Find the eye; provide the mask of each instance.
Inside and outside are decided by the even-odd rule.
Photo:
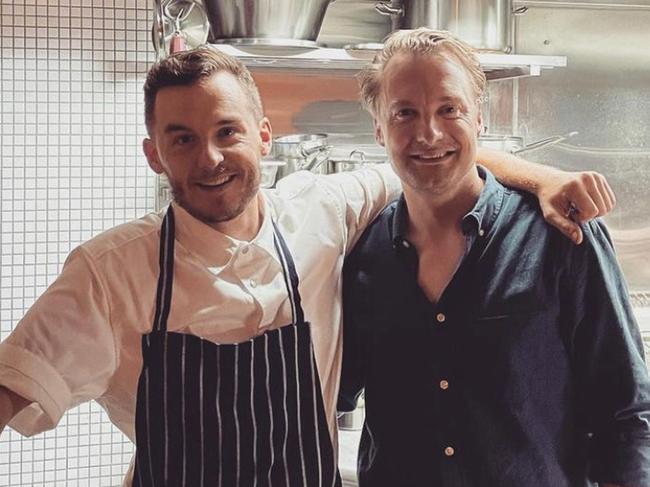
[[[218,134],[217,132],[218,137],[222,138],[226,138],[231,137],[236,134],[236,131],[234,127],[227,126],[219,129]]]
[[[194,141],[194,137],[192,135],[188,134],[179,134],[173,138],[173,144],[177,146],[181,146],[189,144],[193,142]]]
[[[394,117],[399,120],[407,119],[411,117],[415,114],[415,110],[411,108],[401,108],[395,112]]]
[[[460,112],[460,107],[457,105],[445,105],[441,110],[442,113],[445,117],[452,118],[456,117]]]

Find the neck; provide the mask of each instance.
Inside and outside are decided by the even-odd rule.
[[[433,241],[440,238],[441,234],[446,232],[461,231],[461,222],[463,217],[473,208],[477,201],[484,183],[474,167],[451,191],[438,193],[425,190],[420,190],[404,185],[404,196],[407,204],[409,221],[408,237],[416,244],[428,241]]]
[[[245,210],[233,219],[226,221],[209,223],[210,227],[228,236],[238,240],[247,241],[251,241],[257,236],[262,224],[264,212],[264,203],[261,193],[258,193],[247,206]]]

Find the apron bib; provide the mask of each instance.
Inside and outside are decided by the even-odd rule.
[[[305,321],[298,288],[298,277],[292,257],[278,228],[273,221],[275,247],[281,262],[292,309],[292,323],[240,343],[219,345],[192,335],[167,331],[173,280],[174,243],[174,215],[170,205],[163,221],[160,242],[160,268],[152,333],[142,337],[143,366],[138,383],[136,414],[136,453],[133,487],[140,487],[217,487],[263,486],[274,487],[339,487],[341,482],[326,421],[319,378],[311,340],[309,323]]]

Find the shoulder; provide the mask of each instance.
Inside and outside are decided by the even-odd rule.
[[[529,193],[510,188],[504,187],[501,200],[495,208],[497,212],[494,221],[495,234],[501,236],[505,242],[509,242],[511,247],[515,241],[524,241],[528,238],[537,239],[554,239],[562,234],[546,222],[536,197]],[[514,236],[516,240],[508,240]]]
[[[391,229],[398,201],[397,199],[388,204],[367,227],[349,255],[346,260],[346,264],[370,259],[381,258],[387,250],[392,249]]]
[[[143,252],[147,253],[154,249],[157,249],[162,218],[162,213],[149,213],[141,218],[119,225],[103,232],[91,239],[80,245],[79,249],[93,261],[97,262],[107,259],[122,258],[126,261],[131,260],[136,261]]]
[[[347,172],[325,175],[317,175],[308,171],[298,171],[283,178],[277,182],[275,189],[267,190],[283,199],[292,199],[314,193],[319,193],[340,199],[350,198],[359,195],[369,195],[380,192],[388,193],[394,198],[401,189],[400,182],[389,164],[377,164],[373,166]]]

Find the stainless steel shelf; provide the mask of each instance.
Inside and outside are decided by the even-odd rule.
[[[225,44],[212,44],[216,48],[240,59],[252,70],[299,70],[306,73],[314,71],[320,74],[324,70],[343,74],[347,72],[355,73],[361,69],[371,58],[373,51],[349,51],[344,49],[324,48],[309,49],[305,48],[271,47],[252,46],[244,48]],[[482,53],[478,55],[488,79],[493,80],[533,76],[539,76],[544,69],[552,69],[558,67],[566,67],[568,59],[564,56],[519,55]]]

